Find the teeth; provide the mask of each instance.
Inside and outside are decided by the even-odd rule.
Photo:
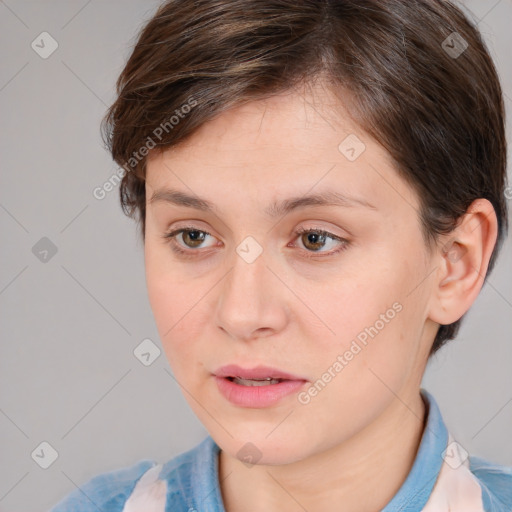
[[[270,377],[263,379],[245,379],[238,377],[234,377],[232,381],[240,385],[249,386],[263,386],[268,385],[280,383],[280,379],[274,379]]]

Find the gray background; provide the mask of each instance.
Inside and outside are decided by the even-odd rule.
[[[45,511],[67,493],[96,474],[130,465],[143,458],[162,462],[195,445],[208,434],[187,406],[163,354],[146,368],[132,352],[147,337],[161,348],[146,294],[142,247],[133,222],[120,213],[117,188],[101,200],[94,199],[93,190],[104,183],[117,169],[100,143],[99,122],[114,97],[114,84],[140,28],[160,2],[153,0],[8,0],[0,3],[0,28],[2,35],[0,80],[1,152],[0,222],[2,233],[2,263],[0,271],[1,343],[0,368],[0,512]],[[469,453],[512,466],[512,371],[512,285],[512,244],[509,236],[494,271],[468,315],[458,338],[431,360],[422,385],[436,397],[450,430]],[[512,6],[511,0],[464,2],[474,14],[499,69],[505,92],[508,115],[512,107],[512,64],[510,59]],[[58,42],[58,48],[47,60],[40,57],[30,45],[45,30]],[[42,237],[50,238],[58,252],[43,263],[31,250]],[[50,442],[59,456],[47,470],[36,464],[48,461],[49,451],[36,450],[43,441]]]

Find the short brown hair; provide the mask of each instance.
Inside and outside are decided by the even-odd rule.
[[[507,230],[505,117],[502,91],[495,67],[476,26],[451,2],[439,0],[167,0],[141,30],[133,51],[117,81],[117,98],[102,121],[102,134],[114,161],[126,170],[119,190],[124,213],[138,219],[145,237],[145,188],[146,154],[177,145],[204,123],[229,108],[252,100],[265,98],[325,76],[334,90],[350,92],[350,113],[359,126],[384,146],[396,163],[397,172],[417,191],[421,205],[419,215],[428,248],[442,235],[450,232],[475,198],[486,198],[492,203],[498,219],[498,241],[491,256],[486,277],[492,269]],[[453,324],[440,326],[432,347],[431,355],[458,332],[462,318]]]

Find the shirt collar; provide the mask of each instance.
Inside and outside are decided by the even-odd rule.
[[[448,432],[443,420],[438,406],[433,396],[423,388],[419,390],[426,406],[426,418],[425,427],[413,465],[406,479],[396,494],[381,512],[416,512],[423,509],[431,494],[442,466],[443,461],[442,454],[446,448],[448,440]]]

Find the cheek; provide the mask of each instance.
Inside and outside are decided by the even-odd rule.
[[[180,359],[189,357],[194,346],[193,341],[199,338],[200,326],[197,321],[197,312],[200,308],[200,292],[194,284],[194,280],[185,278],[169,265],[170,258],[166,258],[165,251],[155,250],[150,246],[145,247],[145,257],[146,282],[150,304],[163,347],[172,367]]]
[[[172,290],[173,286],[163,272],[165,268],[162,261],[162,257],[158,253],[146,240],[145,247],[145,269],[148,297],[162,341],[164,341],[162,334],[172,326],[172,315],[175,310]],[[164,327],[164,319],[167,325]]]
[[[381,251],[379,260],[365,261],[361,257],[359,269],[350,276],[345,275],[343,279],[331,281],[327,298],[318,312],[334,332],[318,340],[322,355],[318,360],[317,371],[325,371],[337,361],[338,356],[342,356],[343,370],[338,374],[346,376],[337,380],[342,387],[358,381],[364,388],[386,385],[379,381],[379,377],[393,389],[398,388],[411,370],[414,364],[419,348],[422,321],[422,293],[411,293],[415,285],[424,278],[422,265],[411,265],[404,261],[404,251],[397,247]]]
[[[360,310],[357,304],[351,304],[352,317],[345,315],[346,321],[338,326],[341,333],[335,342],[325,343],[322,348],[322,359],[316,361],[316,378],[307,392],[312,397],[304,411],[311,417],[323,417],[328,427],[347,437],[354,434],[380,414],[396,394],[400,396],[403,388],[414,368],[415,341],[406,339],[404,335],[406,309],[397,304],[381,308],[378,301]],[[339,418],[348,418],[340,431]],[[381,312],[388,323],[380,318]],[[303,396],[303,403],[309,398]]]

